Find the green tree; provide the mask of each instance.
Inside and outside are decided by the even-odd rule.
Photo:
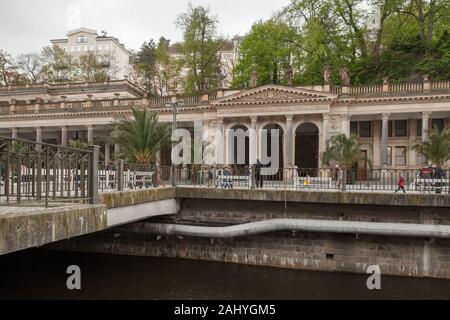
[[[69,140],[68,142],[68,146],[71,148],[82,150],[87,150],[88,148],[89,147],[87,143],[77,139],[75,140]]]
[[[434,164],[436,165],[443,166],[450,158],[450,130],[447,128],[441,131],[436,127],[435,127],[432,132],[429,140],[420,144],[415,145],[414,148],[418,153],[424,156]]]
[[[294,51],[294,45],[296,38],[295,30],[286,24],[274,19],[266,21],[260,21],[254,24],[250,32],[242,40],[240,46],[240,58],[234,72],[234,79],[233,86],[240,87],[248,86],[253,67],[257,68],[259,85],[270,84],[285,84],[286,80],[284,76],[286,67],[291,65],[291,58]]]
[[[155,161],[156,154],[163,147],[169,144],[171,135],[170,128],[167,124],[159,124],[157,114],[146,109],[140,110],[132,107],[133,119],[121,119],[116,125],[113,135],[114,142],[120,145],[121,151],[121,155],[123,159],[131,163],[147,165]]]
[[[32,53],[30,54],[21,54],[17,56],[16,63],[18,72],[22,74],[29,82],[33,84],[38,83],[41,79],[42,73],[41,75],[43,65],[42,64],[42,58],[40,54],[36,53]]]
[[[74,81],[78,80],[78,69],[76,61],[62,49],[55,45],[56,46],[44,47],[42,51],[43,64],[42,73],[44,80],[53,83],[58,83]]]
[[[4,86],[15,85],[20,85],[26,83],[27,79],[21,75],[17,67],[17,65],[12,56],[6,51],[0,50],[0,85]]]
[[[169,53],[170,41],[161,36],[157,46],[152,39],[142,45],[140,50],[137,54],[135,68],[143,82],[143,85],[150,96],[161,96],[167,93],[173,84],[178,75],[178,70],[177,65]]]
[[[344,134],[340,134],[333,137],[330,141],[326,151],[322,154],[323,164],[329,166],[332,161],[344,167],[351,168],[360,160],[364,160],[361,150],[361,146],[358,138],[355,136],[348,137]]]
[[[109,80],[109,74],[113,68],[113,59],[108,55],[100,55],[92,53],[80,55],[77,66],[78,72],[78,77],[81,81],[92,82],[103,82]]]
[[[222,47],[222,41],[217,38],[217,18],[211,14],[209,9],[202,6],[192,6],[190,3],[187,12],[180,15],[175,22],[177,27],[182,30],[184,39],[181,50],[182,57],[180,61],[187,74],[184,82],[184,88],[187,93],[196,93],[203,92],[218,87],[218,70],[220,66],[218,54]]]

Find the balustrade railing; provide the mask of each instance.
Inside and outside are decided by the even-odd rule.
[[[383,85],[375,85],[371,86],[362,86],[350,87],[350,94],[367,94],[382,93],[383,91]]]
[[[118,99],[70,101],[51,101],[49,102],[37,101],[25,104],[21,101],[16,101],[9,104],[0,105],[0,114],[22,113],[59,111],[64,109],[71,110],[77,110],[102,109],[119,107],[120,108],[125,108],[133,106],[147,106],[155,108],[164,107],[173,100],[173,96],[166,96],[162,97],[152,97],[145,99],[134,98]],[[429,82],[406,83],[390,84],[386,83],[381,85],[345,87],[337,86],[330,88],[331,93],[340,95],[344,93],[350,95],[359,95],[389,93],[396,93],[398,94],[412,92],[437,91],[450,90],[450,81],[427,81]],[[186,104],[195,104],[207,102],[205,98],[197,95],[192,96],[177,96],[177,100],[182,101]],[[210,93],[207,97],[208,102],[217,99],[217,93]],[[83,84],[71,84],[71,86],[80,86]],[[105,84],[95,84],[99,86]]]
[[[401,83],[397,84],[390,84],[389,87],[389,92],[394,93],[413,92],[422,92],[424,88],[424,84],[422,83]]]

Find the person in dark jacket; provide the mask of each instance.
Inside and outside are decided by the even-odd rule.
[[[259,188],[263,188],[264,183],[262,173],[261,175],[262,168],[262,164],[259,159],[258,159],[255,166],[255,173],[256,187]]]

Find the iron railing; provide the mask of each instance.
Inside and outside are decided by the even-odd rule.
[[[91,147],[87,150],[83,150],[25,140],[0,137],[0,202],[22,204],[25,200],[37,204],[44,202],[46,207],[51,202],[71,202],[98,203],[98,191],[97,180],[99,147]]]
[[[439,169],[410,169],[406,170],[388,169],[369,169],[365,170],[340,168],[300,169],[291,168],[281,169],[262,168],[258,170],[254,167],[234,167],[224,168],[197,166],[178,166],[174,169],[176,185],[180,187],[215,188],[232,189],[265,189],[303,191],[365,192],[380,192],[389,193],[397,191],[401,180],[406,192],[424,194],[429,193],[450,194],[450,171]],[[106,175],[99,171],[99,178],[102,191],[108,190],[143,189],[171,185],[172,168],[163,166],[128,165],[118,162],[109,166],[109,173]]]

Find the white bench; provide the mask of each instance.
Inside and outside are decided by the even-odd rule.
[[[134,172],[128,171],[126,172],[125,173],[125,178],[128,183],[128,187],[134,189],[137,187],[141,188],[146,187],[153,186],[153,176],[156,172]]]
[[[235,183],[239,185],[248,186],[250,185],[250,177],[248,176],[236,176],[232,175],[228,176],[222,175],[218,175],[217,178],[217,185],[220,187],[225,187],[229,186],[234,187]]]
[[[449,187],[449,180],[447,179],[434,179],[416,178],[414,181],[412,186],[413,190],[417,191],[421,191],[425,190],[430,191],[436,191],[436,189],[445,189]]]
[[[333,187],[333,182],[331,178],[329,177],[300,177],[296,179],[294,179],[294,187],[297,188],[318,188],[323,187],[327,189],[332,189]]]

